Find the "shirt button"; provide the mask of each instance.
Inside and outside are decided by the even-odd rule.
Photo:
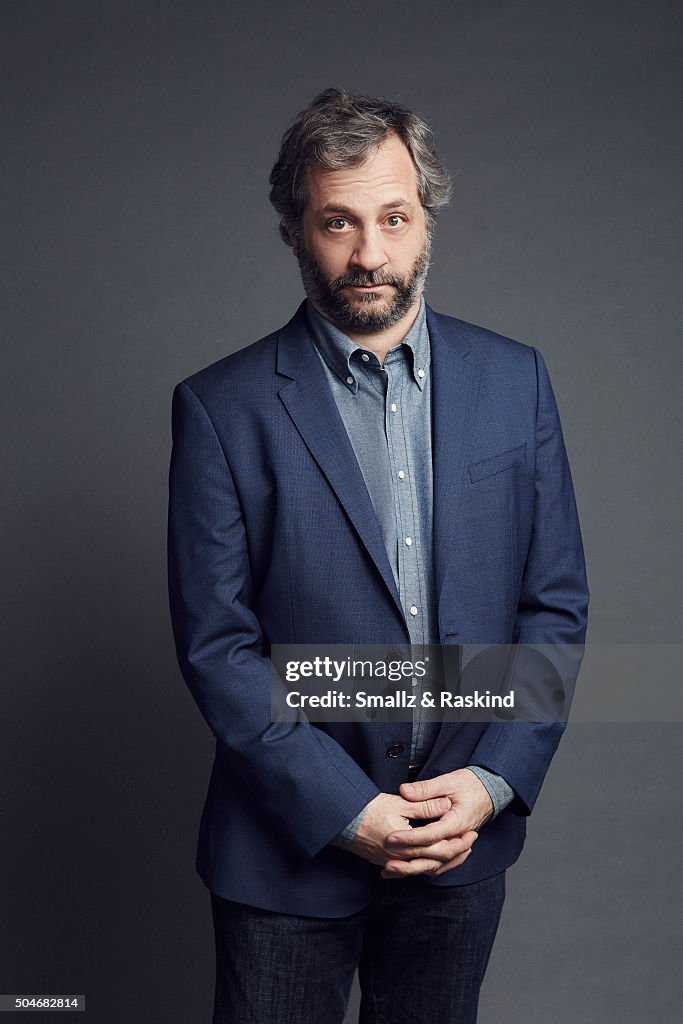
[[[392,403],[390,407],[392,413],[396,413],[397,411],[397,407],[395,403]]]
[[[403,480],[405,477],[405,473],[403,470],[399,470],[398,473],[398,475],[399,479]]]
[[[354,383],[354,379],[351,375],[346,378],[346,382],[351,385],[352,384]]]
[[[410,614],[414,616],[418,614],[418,608],[414,605],[410,607]]]
[[[404,752],[404,748],[403,744],[397,743],[391,745],[387,750],[386,755],[390,758],[397,758]]]
[[[418,684],[418,679],[415,677],[414,676],[411,680],[412,686],[417,686]]]
[[[425,371],[421,369],[420,368],[417,372],[418,377],[420,378],[424,378],[425,374]]]
[[[407,546],[411,546],[412,544],[412,538],[410,537],[406,537],[405,539],[405,543]]]
[[[364,362],[368,362],[370,357],[369,356],[367,353],[363,353],[361,354],[361,358]]]

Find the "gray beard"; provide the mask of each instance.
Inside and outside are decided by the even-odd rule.
[[[374,272],[358,270],[331,281],[325,278],[317,261],[306,248],[300,239],[297,244],[297,257],[305,293],[316,308],[341,328],[361,333],[373,333],[383,331],[400,321],[422,293],[430,264],[431,250],[431,234],[428,234],[423,249],[414,262],[409,275],[404,279],[388,275],[380,271]],[[353,305],[346,297],[342,289],[348,285],[362,286],[387,283],[396,289],[393,297],[384,308],[375,308],[384,301],[376,295],[371,294],[360,296],[360,305]]]

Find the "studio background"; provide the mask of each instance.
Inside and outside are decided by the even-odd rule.
[[[291,3],[148,2],[137,0],[3,0],[1,7],[4,80],[2,390],[2,711],[0,719],[0,993],[86,993],[88,1019],[98,1024],[209,1021],[213,992],[213,947],[208,894],[193,871],[196,837],[214,743],[183,682],[175,660],[166,596],[165,535],[171,389],[181,378],[285,323],[303,296],[295,260],[279,239],[266,181],[287,121],[321,89],[332,84],[397,100],[428,118],[454,182],[454,201],[440,216],[427,295],[432,307],[539,347],[547,360],[561,413],[582,525],[591,593],[589,642],[670,644],[681,642],[681,349],[677,339],[679,290],[680,24],[673,2],[553,2]],[[481,1000],[480,1024],[661,1024],[679,1019],[681,725],[575,724],[560,745],[532,818],[523,858],[508,872],[508,897]]]

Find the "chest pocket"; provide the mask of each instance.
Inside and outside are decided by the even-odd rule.
[[[468,465],[471,483],[475,483],[483,479],[503,472],[515,466],[526,462],[527,444],[516,447]]]

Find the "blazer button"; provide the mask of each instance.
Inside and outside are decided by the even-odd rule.
[[[404,745],[397,743],[391,745],[387,750],[387,757],[391,758],[395,758],[400,756],[404,751]]]

